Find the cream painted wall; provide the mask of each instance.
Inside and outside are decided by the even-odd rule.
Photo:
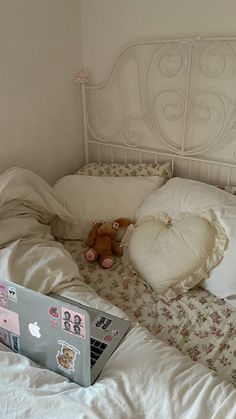
[[[173,36],[210,35],[236,35],[236,0],[81,0],[83,20],[83,62],[85,67],[89,70],[92,82],[101,82],[106,76],[107,72],[111,69],[112,61],[116,57],[118,52],[126,45],[131,42],[139,40]]]
[[[200,34],[236,34],[236,0],[0,0],[0,173],[12,166],[19,166],[29,168],[42,176],[51,183],[65,174],[72,172],[83,163],[83,147],[81,137],[80,91],[78,86],[73,83],[73,77],[81,66],[83,53],[83,64],[87,67],[94,82],[103,80],[111,67],[112,61],[125,44],[139,39],[174,36],[186,36]]]
[[[12,166],[19,166],[33,170],[51,183],[65,174],[70,173],[81,165],[83,160],[83,150],[81,138],[81,122],[79,86],[73,83],[73,77],[81,66],[81,46],[80,0],[0,0],[0,152],[0,173]]]

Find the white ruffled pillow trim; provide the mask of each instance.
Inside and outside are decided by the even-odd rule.
[[[190,274],[188,277],[173,285],[163,294],[158,295],[165,301],[169,301],[184,293],[201,282],[202,280],[207,279],[211,270],[220,263],[224,255],[225,249],[228,243],[228,238],[223,227],[217,220],[213,210],[209,209],[199,209],[186,213],[187,212],[180,213],[175,217],[174,222],[189,216],[200,216],[206,219],[210,225],[215,234],[215,244],[211,253],[197,270]],[[172,219],[166,212],[161,212],[153,216],[146,216],[139,220],[137,224],[129,226],[125,235],[121,243],[125,247],[129,245],[129,241],[133,231],[135,228],[151,219],[163,222],[166,224],[171,224]],[[149,287],[151,286],[145,281]]]

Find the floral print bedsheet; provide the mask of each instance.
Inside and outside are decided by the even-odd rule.
[[[79,241],[65,241],[63,243],[78,265],[81,274],[84,278],[84,282],[94,288],[99,295],[125,311],[129,318],[148,328],[156,336],[170,345],[175,346],[185,355],[189,355],[193,360],[201,363],[216,371],[222,377],[236,385],[236,308],[217,298],[201,288],[194,288],[187,293],[170,302],[165,302],[156,295],[154,291],[145,284],[131,265],[124,265],[121,258],[116,258],[116,263],[110,270],[103,270],[98,263],[88,263],[84,258],[85,245]]]

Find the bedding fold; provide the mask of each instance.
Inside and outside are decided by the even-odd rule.
[[[49,223],[56,214],[61,219],[65,221],[74,222],[73,218],[69,211],[65,209],[50,185],[39,176],[29,170],[15,167],[8,170],[1,175],[0,176],[0,214],[1,218],[7,218],[18,215],[25,216],[32,215],[45,224]]]
[[[78,268],[62,244],[55,242],[50,230],[50,223],[55,216],[65,221],[69,221],[73,223],[73,218],[69,211],[65,209],[58,199],[52,188],[39,176],[28,170],[17,168],[12,168],[0,176],[0,276],[7,280],[15,282],[43,293],[48,293],[60,286],[63,281],[67,283],[71,280],[79,277]]]

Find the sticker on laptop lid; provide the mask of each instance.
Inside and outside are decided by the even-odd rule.
[[[19,317],[18,313],[16,313],[12,311],[0,306],[0,327],[8,331],[16,334],[16,335],[20,336],[20,330]]]
[[[94,323],[95,327],[102,329],[100,330],[108,331],[110,328],[113,322],[113,320],[106,317],[102,315],[99,315],[95,321]]]
[[[17,334],[11,333],[11,348],[16,352],[20,352],[20,349],[19,336],[15,335]]]
[[[9,346],[9,335],[8,331],[4,330],[5,329],[0,328],[0,342],[1,342],[6,345]]]
[[[57,306],[51,305],[48,309],[48,311],[49,315],[53,318],[58,319],[60,318],[59,309]]]
[[[62,307],[62,330],[73,335],[76,335],[84,339],[85,339],[85,316],[82,314],[73,310],[66,308],[67,307]]]
[[[120,331],[118,330],[112,330],[112,335],[115,336],[119,336],[120,335]]]
[[[10,301],[17,302],[17,297],[16,288],[12,286],[8,286],[7,288],[8,294],[8,298]]]
[[[5,285],[5,284],[0,283],[0,306],[5,307],[7,307],[8,303],[7,293],[7,289]]]
[[[113,341],[112,340],[112,336],[111,335],[107,335],[102,338],[107,342]]]
[[[57,328],[59,326],[59,322],[58,321],[54,319],[50,319],[50,323],[52,327]]]
[[[77,353],[79,356],[80,352],[79,349],[76,348],[64,341],[60,340],[58,340],[58,344],[62,346],[61,347],[58,351],[56,357],[57,364],[59,369],[69,374],[74,371],[74,363],[76,359]]]

